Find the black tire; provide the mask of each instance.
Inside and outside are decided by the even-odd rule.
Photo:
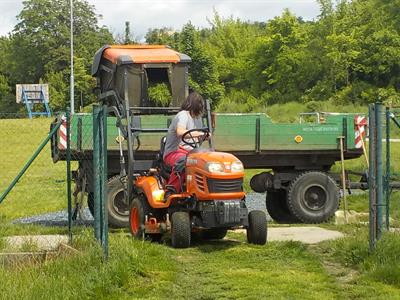
[[[129,226],[129,204],[125,203],[124,199],[125,195],[124,189],[124,185],[121,180],[119,175],[111,178],[107,181],[107,189],[108,193],[107,196],[107,200],[108,222],[110,227],[117,228],[125,228]]]
[[[176,212],[172,214],[171,221],[171,243],[174,248],[186,248],[190,246],[191,238],[191,228],[190,217],[187,212]]]
[[[300,223],[301,221],[294,215],[290,212],[287,205],[286,194],[287,194],[286,190],[281,189],[279,190],[268,191],[266,197],[266,207],[269,214],[274,221],[280,224],[287,224]]]
[[[120,179],[120,176],[114,176],[107,181],[107,188],[108,192],[107,197],[107,202],[108,222],[110,227],[115,228],[125,228],[129,226],[129,205],[125,204],[124,199],[124,186]],[[94,193],[90,192],[88,195],[88,207],[93,217],[94,217]]]
[[[259,210],[254,210],[249,213],[248,217],[248,221],[249,223],[246,231],[247,233],[247,241],[252,244],[263,245],[266,243],[267,239],[267,223],[266,216],[264,212]]]
[[[215,240],[219,239],[223,239],[226,235],[228,230],[225,228],[211,228],[213,229],[208,229],[204,230],[201,232],[201,236],[203,239],[210,240],[215,239]]]
[[[87,201],[88,207],[90,212],[94,219],[94,194],[90,192],[87,195]]]
[[[144,233],[145,227],[145,215],[152,215],[152,209],[143,195],[140,195],[136,198],[134,198],[130,206],[128,221],[129,223],[129,229],[133,237],[140,239],[144,238],[150,240],[154,242],[158,242],[162,239],[162,234],[148,234]],[[133,214],[133,210],[136,210],[137,214],[136,219]],[[136,226],[134,223],[135,218],[136,220]],[[134,229],[137,226],[136,230]]]
[[[138,198],[133,199],[130,206],[129,215],[129,228],[132,235],[133,236],[138,239],[143,239],[144,237],[145,221],[145,216],[147,212],[145,210],[142,199],[138,197]]]
[[[335,181],[326,173],[315,171],[302,173],[289,184],[287,202],[290,212],[303,222],[306,223],[320,223],[328,221],[335,213],[339,206],[339,191]]]

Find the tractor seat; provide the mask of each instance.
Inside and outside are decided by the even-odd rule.
[[[160,170],[160,174],[164,179],[168,180],[172,171],[172,168],[164,162],[163,157],[165,149],[166,137],[167,136],[165,136],[161,138],[160,145],[160,151],[157,155],[157,160]]]

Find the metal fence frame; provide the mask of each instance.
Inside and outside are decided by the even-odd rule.
[[[400,189],[400,181],[393,181],[393,177],[400,174],[391,171],[391,143],[390,145],[391,130],[390,126],[392,121],[400,130],[400,123],[397,119],[392,108],[386,107],[380,101],[369,105],[369,179],[369,233],[369,245],[371,252],[375,247],[377,242],[381,237],[383,232],[390,229],[390,197],[393,189]],[[386,151],[383,150],[383,146],[384,130],[385,130]],[[386,157],[385,161],[382,159]]]

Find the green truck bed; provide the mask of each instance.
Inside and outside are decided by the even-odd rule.
[[[356,158],[362,154],[362,149],[356,148],[355,143],[355,135],[354,114],[325,114],[323,123],[303,123],[277,124],[272,122],[270,117],[265,114],[258,113],[248,114],[230,114],[216,113],[215,118],[215,129],[213,133],[214,142],[216,150],[230,152],[238,156],[244,162],[246,167],[256,168],[267,167],[273,168],[275,163],[283,167],[287,161],[291,167],[301,164],[316,164],[320,163],[325,166],[332,165],[335,161],[340,159],[340,151],[339,136],[345,136],[345,159]],[[92,149],[92,115],[78,113],[72,116],[71,125],[71,148],[73,152],[73,157],[78,160],[82,157],[89,160]],[[160,146],[160,139],[166,133],[141,133],[135,141],[136,155],[142,159],[153,159]],[[140,127],[145,128],[167,128],[172,117],[163,115],[146,115],[140,117]],[[118,156],[119,147],[115,140],[118,135],[116,124],[116,118],[109,116],[107,130],[109,156]],[[55,161],[65,158],[65,151],[59,142],[54,142],[53,151]]]

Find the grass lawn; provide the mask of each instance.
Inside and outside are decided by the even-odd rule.
[[[367,225],[351,225],[336,227],[331,223],[324,226],[346,232],[346,238],[309,246],[298,242],[271,242],[264,246],[247,245],[244,234],[230,232],[227,240],[194,243],[189,249],[172,249],[167,242],[159,244],[133,240],[126,231],[115,231],[110,233],[110,259],[105,264],[101,260],[101,252],[94,240],[91,228],[75,228],[74,247],[80,251],[76,254],[66,254],[42,264],[28,264],[15,267],[0,267],[0,299],[206,299],[400,299],[400,237],[396,234],[386,234],[379,244],[376,252],[370,255],[368,251]],[[65,233],[66,228],[23,225],[12,225],[8,222],[15,218],[50,211],[57,211],[66,207],[65,184],[65,163],[52,164],[50,157],[50,147],[46,146],[45,150],[16,188],[0,206],[0,236],[16,234]],[[32,120],[0,120],[0,191],[4,190],[47,133],[50,121],[46,119]],[[358,211],[368,211],[368,203],[365,195],[349,196],[349,207]],[[362,170],[364,162],[360,159],[346,163],[350,168]],[[393,196],[393,218],[399,213],[399,194]],[[396,146],[393,158],[395,165],[399,163],[400,148]],[[251,170],[247,172],[247,188],[249,177],[258,171]]]

